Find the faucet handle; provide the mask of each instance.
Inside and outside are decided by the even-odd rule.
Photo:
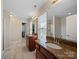
[[[59,38],[57,44],[61,43],[60,42]]]
[[[56,43],[59,44],[59,39],[56,39]]]

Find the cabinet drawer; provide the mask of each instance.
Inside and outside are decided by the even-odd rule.
[[[42,47],[40,47],[40,49],[41,53],[42,53],[49,59],[55,59],[55,58],[52,53],[51,55],[47,50]]]

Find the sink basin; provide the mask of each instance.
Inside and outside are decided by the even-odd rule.
[[[47,46],[54,49],[61,49],[63,48],[55,44],[51,43],[46,43]]]

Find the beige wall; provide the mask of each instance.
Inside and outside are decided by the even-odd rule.
[[[78,42],[77,41],[77,15],[70,15],[72,16],[68,16],[66,19],[66,35],[69,35],[65,38],[70,39],[70,41]]]
[[[19,39],[20,41],[22,39],[22,35],[21,37],[22,31],[22,21],[14,16],[10,16],[10,21],[9,30],[9,34],[10,38],[8,39],[10,39],[10,43]]]
[[[66,39],[70,41],[72,41],[76,42],[77,40],[77,15],[70,15],[72,16],[62,17],[58,17],[56,16],[51,18],[53,19],[49,20],[48,18],[47,25],[47,35],[49,36],[53,36],[53,38],[55,34],[56,37],[60,37]],[[52,24],[52,28],[51,26]]]
[[[61,18],[56,16],[53,16],[51,20],[47,20],[47,36],[52,36],[55,37],[53,36],[60,37],[61,37]]]
[[[62,38],[66,38],[66,17],[61,17],[61,36]]]
[[[71,15],[66,17],[62,17],[61,20],[61,32],[62,38],[65,38],[70,41],[77,42],[77,15],[75,14],[76,15]]]
[[[10,45],[14,44],[12,43],[18,40],[21,40],[22,39],[21,35],[22,29],[22,21],[16,17],[14,16],[10,16],[10,13],[6,11],[4,11],[3,20],[4,20],[3,24],[4,22],[4,36],[3,34],[4,40],[4,49],[6,49],[10,47],[12,46]]]
[[[9,28],[10,20],[9,13],[5,11],[3,13],[3,40],[4,44],[3,42],[4,48],[4,49],[8,47],[9,47]]]
[[[55,17],[55,37],[56,37],[60,38],[61,36],[61,18],[56,16]]]
[[[52,29],[51,31],[52,28],[51,27],[53,22],[51,21],[53,20],[47,20],[47,36],[52,36]]]

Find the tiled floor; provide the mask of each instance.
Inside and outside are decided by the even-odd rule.
[[[24,39],[23,40],[19,40],[15,42],[13,42],[13,46],[5,51],[4,52],[2,56],[2,59],[36,59],[36,55],[35,57],[36,53],[35,51],[32,52],[28,51],[28,50],[25,43],[26,43]]]

